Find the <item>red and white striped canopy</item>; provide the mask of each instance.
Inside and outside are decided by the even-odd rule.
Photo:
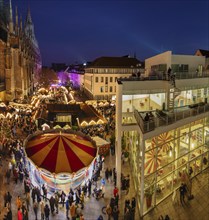
[[[67,133],[63,133],[46,133],[40,134],[28,140],[25,145],[25,150],[28,157],[37,167],[42,168],[50,172],[55,174],[62,173],[71,173],[76,172],[83,168],[88,167],[96,156],[97,154],[97,148],[95,144],[88,138],[84,136],[80,136],[76,134]]]

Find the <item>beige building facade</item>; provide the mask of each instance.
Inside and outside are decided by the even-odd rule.
[[[116,82],[118,78],[123,77],[127,77],[136,76],[137,78],[137,74],[143,72],[143,68],[141,62],[135,58],[125,57],[100,57],[94,61],[89,65],[85,68],[84,81],[84,90],[87,95],[90,99],[103,100],[115,100],[116,90]]]

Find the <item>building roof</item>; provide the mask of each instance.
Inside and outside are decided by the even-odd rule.
[[[126,56],[124,57],[102,57],[98,58],[91,63],[88,67],[110,67],[121,68],[123,67],[127,68],[140,67],[142,66],[142,62],[135,58],[131,58]]]
[[[74,116],[76,116],[79,120],[80,123],[84,122],[84,121],[88,123],[92,121],[99,122],[97,121],[101,120],[105,123],[106,123],[106,119],[100,114],[95,110],[93,106],[89,105],[82,103],[84,104],[47,104],[47,111],[45,110],[43,111],[39,109],[36,115],[36,118],[40,118],[44,119],[48,121],[49,119],[49,114],[53,113],[56,114],[68,114]]]
[[[198,51],[203,55],[201,56],[209,57],[209,51],[208,50],[198,49]]]

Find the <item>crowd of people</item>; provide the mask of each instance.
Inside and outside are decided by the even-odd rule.
[[[119,219],[119,209],[118,204],[119,196],[116,184],[117,176],[115,168],[106,168],[103,179],[101,172],[103,168],[104,161],[104,157],[100,156],[94,165],[93,177],[75,190],[70,189],[68,194],[58,191],[53,194],[49,193],[47,189],[47,185],[35,186],[31,183],[29,172],[27,168],[27,161],[24,150],[23,143],[24,139],[30,134],[32,134],[38,129],[35,122],[34,117],[35,109],[31,107],[31,111],[18,110],[12,107],[6,107],[4,114],[5,117],[0,118],[0,129],[1,133],[0,152],[0,165],[4,164],[4,172],[2,175],[6,189],[12,188],[8,186],[14,184],[23,187],[24,193],[17,196],[11,190],[6,190],[3,198],[4,200],[4,220],[11,220],[14,216],[18,217],[14,219],[23,220],[27,220],[33,211],[34,215],[34,219],[44,219],[49,219],[51,215],[58,215],[60,209],[65,210],[67,219],[84,220],[83,211],[85,207],[85,197],[91,197],[93,192],[92,185],[94,184],[96,189],[99,179],[103,191],[107,182],[114,185],[113,197],[110,201],[111,215],[115,220]],[[111,106],[104,108],[98,108],[107,119],[108,123],[106,125],[87,127],[81,131],[93,136],[98,135],[105,139],[109,133],[114,133],[115,126],[114,122],[115,110],[115,106]],[[13,113],[10,117],[6,117],[7,112]],[[14,213],[14,205],[16,205],[17,214]],[[98,217],[101,218],[102,215]]]

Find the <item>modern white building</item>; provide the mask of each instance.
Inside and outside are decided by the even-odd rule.
[[[155,69],[155,77],[146,77],[140,80],[122,79],[117,79],[116,97],[116,160],[117,180],[118,188],[121,183],[121,155],[122,151],[129,151],[129,157],[137,198],[140,216],[142,217],[152,209],[156,207],[159,203],[177,190],[182,182],[186,183],[190,194],[191,192],[192,178],[200,173],[209,166],[209,80],[209,75],[204,71],[206,59],[205,57],[193,56],[174,55],[170,52],[166,52],[144,61],[146,70],[152,70],[154,66],[167,65],[164,71],[169,67],[182,67],[184,71],[178,71],[176,75],[175,86],[160,73],[161,69]],[[196,69],[201,70],[201,72],[195,72]]]
[[[84,90],[88,97],[92,99],[101,100],[110,100],[115,99],[116,89],[116,82],[118,78],[123,77],[128,77],[133,76],[137,77],[139,73],[143,73],[143,68],[141,62],[135,58],[131,58],[127,56],[123,57],[100,57],[95,60],[85,68],[84,81]]]
[[[162,53],[152,57],[145,60],[145,72],[146,76],[152,75],[156,75],[160,77],[164,75],[165,76],[169,67],[171,68],[172,72],[178,74],[182,78],[188,77],[189,74],[191,78],[191,75],[196,76],[197,72],[200,75],[204,72],[207,67],[206,64],[206,57],[204,56],[188,55],[180,55],[172,54],[172,51],[169,51]]]
[[[209,50],[206,50],[198,49],[195,53],[196,56],[204,56],[206,59],[205,68],[206,72],[209,72]]]

